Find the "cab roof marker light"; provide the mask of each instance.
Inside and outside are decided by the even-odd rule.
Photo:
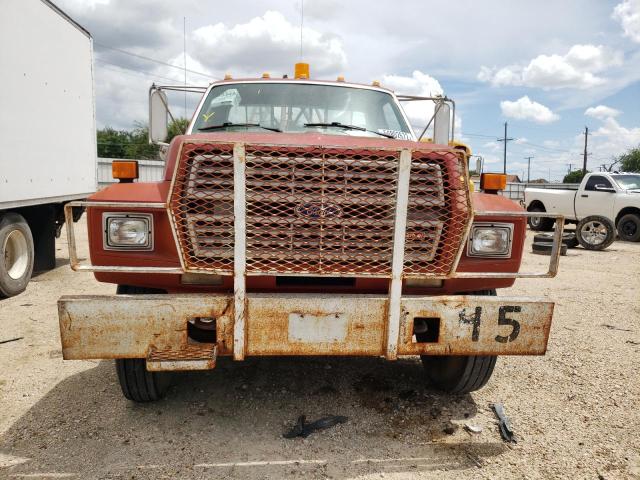
[[[310,67],[308,63],[304,63],[300,62],[295,64],[294,73],[295,80],[296,79],[306,79],[310,78]]]

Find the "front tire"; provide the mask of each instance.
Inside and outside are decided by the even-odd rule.
[[[640,214],[627,214],[622,216],[618,222],[617,227],[618,234],[621,240],[633,242],[637,242],[640,241]]]
[[[26,221],[21,215],[14,213],[8,213],[0,217],[0,297],[9,297],[17,295],[25,290],[32,276],[34,263],[34,245],[32,233]]]
[[[422,355],[421,360],[430,384],[439,390],[453,394],[465,394],[482,388],[489,380],[492,374],[497,360],[497,356],[470,355],[466,356],[436,356]],[[495,289],[464,293],[468,295],[479,295],[496,296]],[[418,342],[420,337],[416,335]]]
[[[168,384],[163,377],[167,374],[146,371],[146,359],[116,359],[116,369],[119,382],[124,396],[131,401],[142,403],[156,401],[162,398],[166,392]]]
[[[146,368],[146,359],[138,359],[116,359],[116,370],[119,382],[123,395],[131,401],[143,403],[156,401],[162,398],[169,386],[169,373],[149,372]],[[166,293],[164,290],[149,288],[124,285],[118,285],[117,290],[117,294],[151,294]]]

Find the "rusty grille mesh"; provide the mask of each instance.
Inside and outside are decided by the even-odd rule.
[[[393,248],[393,231],[398,159],[398,152],[339,150],[310,148],[256,147],[247,145],[246,183],[247,199],[247,272],[326,274],[351,274],[384,275],[389,273]]]
[[[469,218],[468,195],[468,188],[463,180],[465,174],[463,165],[452,152],[426,153],[413,152],[410,180],[405,243],[404,274],[418,276],[434,274],[441,275],[449,273],[456,260]]]
[[[233,201],[234,182],[233,145],[225,145],[206,143],[184,143],[182,148],[182,153],[178,163],[173,190],[170,199],[170,204],[176,230],[176,235],[185,266],[189,270],[206,270],[218,273],[233,273],[234,222]]]
[[[399,155],[398,151],[364,150],[345,148],[246,145],[246,249],[248,274],[280,274],[374,276],[390,276],[393,251],[393,238]],[[186,270],[212,272],[229,275],[233,273],[233,145],[201,142],[185,142],[178,162],[170,203],[180,250]],[[405,274],[420,276],[449,273],[459,250],[468,218],[468,193],[460,177],[465,173],[453,153],[413,152],[409,197],[405,251]]]

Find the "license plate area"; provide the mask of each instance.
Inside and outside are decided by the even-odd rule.
[[[342,313],[337,313],[325,315],[294,313],[289,314],[288,335],[289,342],[318,343],[331,343],[344,342],[347,336],[348,330],[348,316]]]
[[[431,303],[425,303],[422,299],[409,297],[402,300],[402,310],[398,354],[403,355],[516,355],[520,354],[543,355],[546,351],[553,310],[553,303],[510,297],[495,297],[461,296],[459,297],[442,297]],[[439,319],[437,341],[433,342],[433,337],[427,337],[430,341],[421,342],[416,340],[415,331],[424,327],[419,323],[424,318]]]

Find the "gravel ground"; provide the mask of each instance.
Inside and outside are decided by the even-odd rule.
[[[435,478],[444,479],[479,478],[575,478],[595,479],[640,478],[640,303],[640,244],[616,242],[605,253],[573,249],[561,262],[561,273],[554,279],[519,280],[514,287],[498,294],[544,296],[557,302],[548,351],[545,357],[500,357],[491,382],[482,390],[466,396],[444,396],[428,389],[417,357],[393,362],[360,358],[254,358],[238,364],[223,358],[214,372],[179,374],[166,399],[151,405],[134,405],[121,396],[112,361],[62,361],[55,300],[62,294],[111,294],[115,286],[98,284],[89,273],[73,273],[68,266],[65,238],[58,241],[58,268],[35,277],[24,294],[0,301],[0,340],[24,336],[20,341],[0,344],[0,478],[290,478]],[[301,413],[311,419],[330,414],[347,415],[348,422],[302,439],[288,440],[281,437]],[[503,402],[520,442],[506,445],[500,438],[490,404]],[[549,257],[529,256],[524,263],[539,265]],[[465,424],[482,427],[480,434],[465,431]]]

